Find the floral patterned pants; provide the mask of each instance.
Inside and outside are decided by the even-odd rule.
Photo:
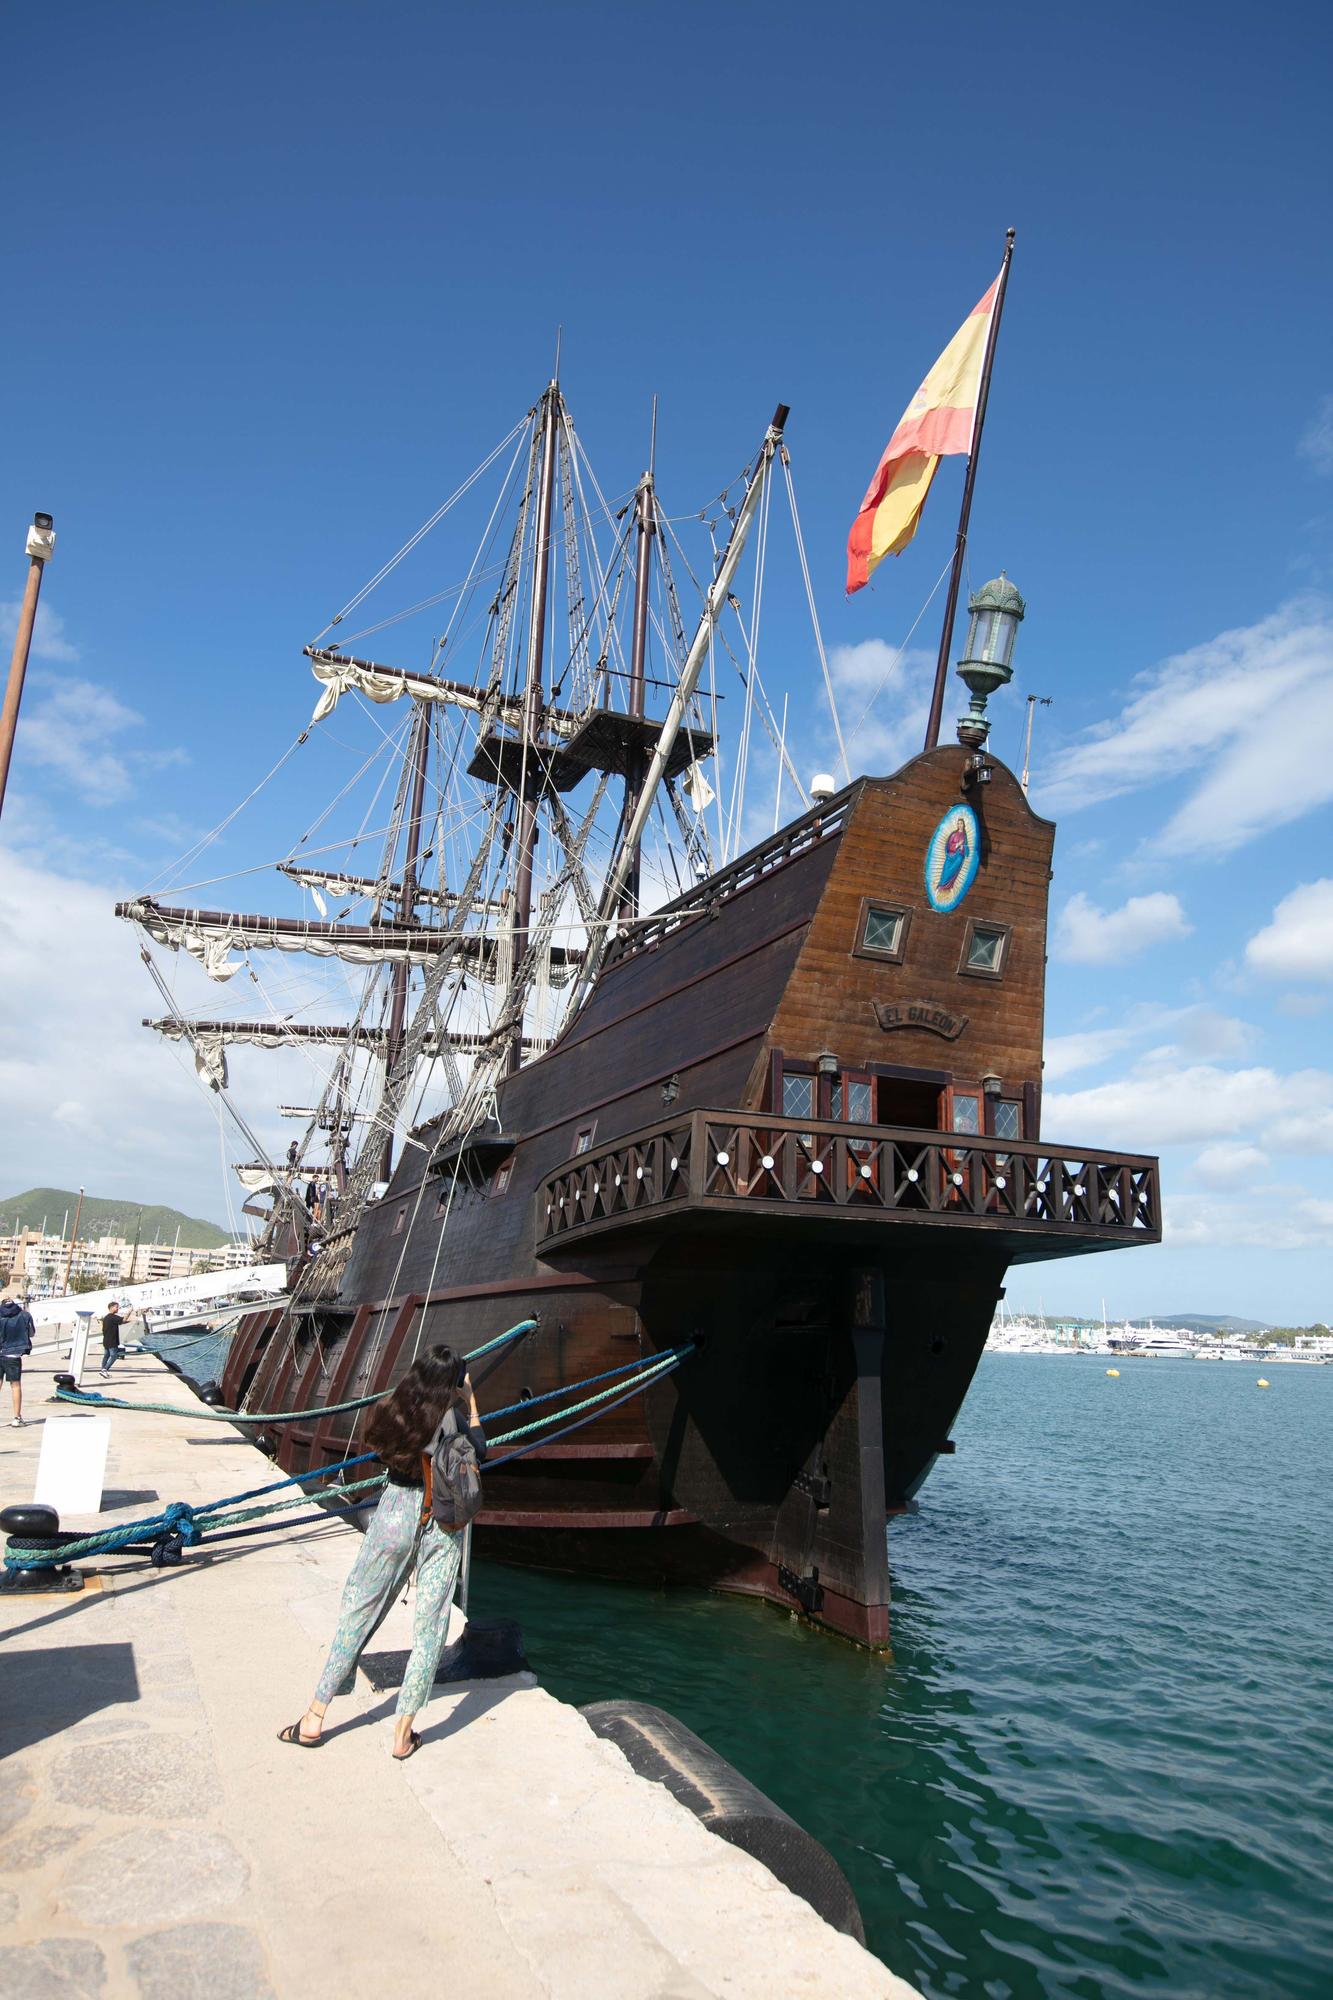
[[[387,1484],[367,1529],[343,1592],[337,1629],[314,1699],[323,1704],[353,1690],[355,1669],[362,1652],[407,1582],[415,1560],[415,1599],[413,1644],[396,1706],[398,1715],[418,1713],[428,1699],[446,1637],[448,1616],[461,1561],[462,1537],[440,1529],[432,1520],[421,1530],[422,1490]]]

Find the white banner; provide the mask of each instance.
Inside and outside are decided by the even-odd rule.
[[[100,1319],[112,1300],[137,1310],[169,1307],[183,1307],[254,1291],[278,1295],[286,1289],[287,1267],[281,1263],[240,1268],[130,1285],[113,1286],[100,1291],[32,1301],[28,1308],[37,1327],[73,1324],[76,1314],[89,1312]]]

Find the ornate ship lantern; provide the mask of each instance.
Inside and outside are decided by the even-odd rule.
[[[989,696],[1012,679],[1012,657],[1018,626],[1025,616],[1026,604],[1021,595],[1002,571],[999,577],[988,582],[969,599],[970,621],[964,653],[955,670],[972,695],[968,714],[960,718],[957,725],[958,740],[974,752],[983,749],[991,726],[985,712]]]

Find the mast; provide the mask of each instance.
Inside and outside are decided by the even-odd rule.
[[[74,1254],[78,1239],[82,1206],[84,1197],[84,1190],[82,1185],[79,1190],[73,1229],[71,1234],[66,1262],[64,1280],[64,1293],[68,1296]]]
[[[544,642],[549,577],[556,442],[560,404],[559,382],[553,378],[543,397],[543,440],[528,642],[522,733],[528,760],[533,758],[542,717]],[[537,811],[540,782],[538,771],[530,765],[526,772],[518,823],[513,942],[513,965],[518,967],[526,950],[531,926],[533,870],[537,838]],[[515,1070],[521,1061],[521,1020],[509,1048],[508,1069]]]
[[[994,359],[1015,239],[1015,229],[1006,230],[1006,245],[983,360],[974,427],[966,474],[924,746],[927,751],[938,746],[955,617],[965,556],[971,506]]]
[[[653,538],[656,532],[655,505],[654,452],[636,494],[637,538],[629,697],[629,714],[637,720],[644,716],[645,669]],[[631,825],[642,792],[646,766],[644,749],[636,747],[629,756],[625,787],[624,820]],[[640,892],[641,839],[635,841],[631,851],[629,871],[621,910],[630,917],[638,913]]]
[[[608,877],[598,913],[603,930],[619,906],[629,876],[632,858],[637,853],[660,783],[703,668],[714,628],[722,611],[747,540],[789,412],[788,406],[779,405],[767,430],[754,473],[706,599],[697,628],[649,763],[645,779],[618,855]],[[594,942],[579,991],[585,990],[595,969],[598,947]]]
[[[414,770],[399,907],[399,923],[405,930],[415,923],[416,877],[427,770],[429,731],[428,713],[424,703],[418,702],[414,737]],[[395,1065],[401,1052],[410,978],[410,964],[405,958],[394,966],[391,1011],[386,1048],[386,1075]],[[386,1132],[382,1151],[380,1179],[388,1182],[391,1173],[393,1148],[393,1127]]]

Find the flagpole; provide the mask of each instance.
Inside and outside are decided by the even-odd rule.
[[[971,506],[994,359],[1016,232],[1010,227],[1006,232],[1006,246],[984,353],[971,449],[968,460],[952,567],[951,571],[924,748],[929,751],[938,745],[955,617],[965,554]]]

